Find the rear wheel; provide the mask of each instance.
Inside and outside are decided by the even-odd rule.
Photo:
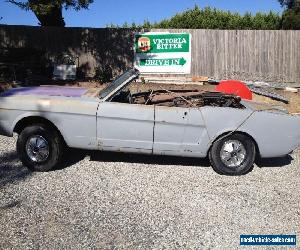
[[[30,169],[34,171],[48,171],[54,168],[61,161],[63,154],[64,148],[64,144],[62,139],[59,133],[54,129],[42,124],[27,126],[20,134],[18,138],[17,145],[17,151],[21,161],[26,166]]]
[[[214,142],[209,153],[209,158],[212,166],[214,170],[218,173],[228,175],[242,175],[248,173],[251,169],[253,165],[255,158],[255,144],[251,138],[243,134],[231,134],[233,135],[226,136]]]

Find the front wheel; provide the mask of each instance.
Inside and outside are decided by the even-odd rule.
[[[21,161],[26,166],[31,170],[36,171],[48,171],[54,168],[61,161],[64,149],[64,145],[63,141],[61,137],[57,131],[43,124],[39,124],[26,127],[20,134],[18,138],[17,145],[17,151]]]
[[[233,135],[226,136],[214,142],[209,153],[209,158],[212,166],[215,171],[220,174],[231,175],[243,175],[249,172],[253,165],[255,158],[255,145],[251,137],[241,134],[231,134]]]

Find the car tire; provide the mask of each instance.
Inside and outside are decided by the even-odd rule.
[[[222,137],[214,142],[209,152],[209,157],[212,167],[217,173],[227,175],[242,175],[246,174],[251,171],[255,158],[256,151],[254,141],[249,137],[243,134],[233,134],[223,137]]]
[[[62,138],[60,134],[54,129],[50,127],[43,124],[39,124],[26,127],[20,134],[17,141],[17,151],[20,159],[24,165],[33,171],[38,171],[43,172],[51,170],[55,168],[61,161],[63,156],[64,150],[64,143]]]

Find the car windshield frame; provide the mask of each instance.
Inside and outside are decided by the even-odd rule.
[[[98,95],[100,99],[105,99],[112,96],[125,87],[132,81],[139,77],[139,71],[136,69],[129,69],[119,76],[112,82],[109,85],[99,92],[99,95]]]

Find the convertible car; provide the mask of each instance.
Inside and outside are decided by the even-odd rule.
[[[24,165],[33,170],[40,171],[47,171],[56,167],[63,159],[64,147],[68,147],[93,150],[111,151],[189,157],[208,157],[214,170],[219,173],[230,175],[240,175],[248,173],[252,167],[256,157],[280,157],[288,154],[300,145],[300,117],[288,114],[285,110],[264,104],[241,100],[238,96],[220,93],[195,90],[169,90],[162,87],[157,90],[151,90],[144,92],[132,93],[128,90],[129,84],[139,77],[139,72],[134,69],[130,69],[117,78],[103,90],[52,86],[18,88],[9,90],[0,94],[0,134],[12,137],[14,132],[18,134],[17,149],[18,154]]]

